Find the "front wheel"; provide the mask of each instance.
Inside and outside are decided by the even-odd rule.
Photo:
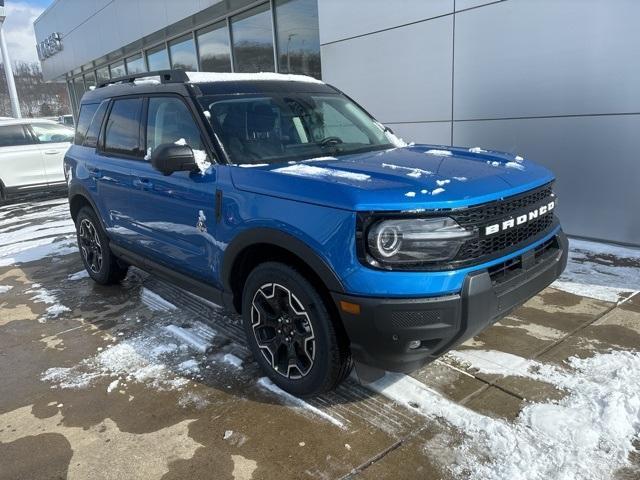
[[[282,263],[268,262],[258,266],[249,275],[243,293],[243,321],[248,342],[256,360],[274,383],[284,390],[299,396],[312,396],[335,388],[348,374],[352,365],[347,341],[334,324],[323,298],[309,281],[295,269]]]
[[[108,238],[103,230],[101,225],[92,209],[88,207],[83,207],[78,214],[76,221],[77,241],[83,263],[90,277],[99,284],[107,285],[117,283],[123,279],[127,273],[127,268],[120,265],[117,259],[110,250]]]

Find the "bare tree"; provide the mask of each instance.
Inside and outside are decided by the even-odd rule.
[[[44,82],[39,63],[16,62],[14,68],[14,74],[17,91],[23,116],[28,117],[55,116],[71,113],[70,103],[66,86],[64,82]],[[11,109],[4,71],[4,66],[0,64],[0,116],[11,116]]]

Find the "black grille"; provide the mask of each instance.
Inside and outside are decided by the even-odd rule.
[[[554,214],[549,213],[508,230],[485,237],[481,236],[469,240],[463,244],[451,264],[458,267],[483,261],[522,247],[537,237],[550,230],[555,222]],[[535,190],[499,201],[458,211],[452,211],[450,216],[467,229],[475,228],[482,232],[482,227],[492,223],[508,219],[517,213],[526,212],[553,200],[552,185],[548,184]]]
[[[533,221],[529,222],[522,226],[494,235],[490,237],[480,238],[468,241],[461,247],[455,259],[463,261],[465,260],[474,259],[502,251],[522,243],[546,230],[553,224],[554,218],[552,214],[548,214]]]
[[[532,207],[536,206],[552,196],[552,185],[549,184],[532,191],[512,197],[507,197],[506,199],[457,211],[453,211],[451,216],[463,227],[469,227],[478,226],[485,223],[489,223],[492,220],[507,217],[512,213]]]

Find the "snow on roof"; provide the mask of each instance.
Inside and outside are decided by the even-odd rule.
[[[287,74],[282,74],[270,72],[246,73],[233,73],[211,72],[185,72],[190,82],[195,83],[217,82],[230,81],[252,81],[261,80],[292,81],[314,83],[318,83],[322,84],[323,82],[312,77],[303,75]]]

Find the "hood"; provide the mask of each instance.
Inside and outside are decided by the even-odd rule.
[[[476,148],[468,149],[426,145],[415,145],[372,152],[346,155],[338,157],[324,157],[295,162],[264,165],[232,166],[232,178],[236,187],[242,190],[355,211],[372,210],[403,210],[455,208],[478,204],[523,192],[554,180],[550,171],[518,156]]]

